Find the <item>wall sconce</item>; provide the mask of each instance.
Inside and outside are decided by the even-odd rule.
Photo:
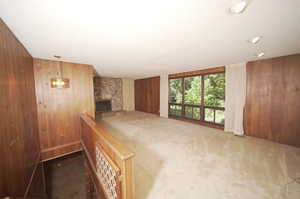
[[[65,78],[51,78],[51,88],[67,88],[71,87],[69,85],[69,79]]]
[[[51,78],[50,80],[51,84],[51,88],[69,88],[70,86],[70,80],[67,78],[63,78],[63,72],[61,64],[61,61],[59,61],[59,73],[58,73],[56,78]],[[54,55],[55,58],[59,59],[62,57],[60,56]]]

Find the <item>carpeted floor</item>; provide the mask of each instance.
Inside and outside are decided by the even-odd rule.
[[[201,198],[210,199],[286,199],[300,199],[300,185],[294,179],[300,176],[300,149],[260,139],[249,137],[238,137],[222,131],[190,123],[169,119],[161,118],[155,115],[138,112],[121,112],[114,114],[107,114],[97,120],[97,122],[129,146],[136,154],[135,161],[136,189],[137,199],[197,199]]]
[[[80,152],[75,154],[69,155],[62,158],[57,159],[47,162],[45,166],[46,179],[47,183],[47,191],[50,198],[55,199],[83,199],[86,197],[85,186],[85,171],[84,169],[83,158]]]

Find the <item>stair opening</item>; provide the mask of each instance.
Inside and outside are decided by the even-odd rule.
[[[59,199],[68,198],[77,199],[81,199],[86,197],[85,183],[85,174],[84,161],[83,156],[81,152],[76,153],[72,154],[59,158],[45,162],[45,167],[46,187],[47,195],[51,198]]]

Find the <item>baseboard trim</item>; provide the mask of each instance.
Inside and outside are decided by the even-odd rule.
[[[77,142],[74,142],[58,146],[57,146],[42,150],[41,156],[42,160],[42,162],[45,162],[54,159],[70,154],[77,152],[82,151],[82,147],[80,141],[75,141]]]

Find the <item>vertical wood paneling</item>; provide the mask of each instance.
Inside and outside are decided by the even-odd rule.
[[[266,139],[281,143],[300,147],[300,80],[300,54],[275,58],[251,62],[247,63],[247,92],[245,118],[245,129],[247,135]]]
[[[31,184],[31,185],[28,190],[28,192],[26,196],[26,198],[38,198],[43,199],[41,198],[46,198],[45,180],[45,176],[43,163],[39,163],[36,169],[35,174],[33,177]]]
[[[135,110],[140,111],[157,114],[159,114],[160,104],[160,77],[154,77],[152,78],[151,78],[135,80]]]
[[[42,159],[46,160],[58,157],[63,155],[81,150],[80,139],[80,120],[79,115],[82,113],[87,113],[93,117],[94,117],[94,106],[93,83],[93,68],[88,65],[78,64],[65,62],[61,62],[63,77],[70,79],[70,88],[65,88],[61,89],[57,88],[51,88],[50,83],[50,79],[56,76],[59,71],[59,63],[60,62],[40,59],[34,59],[35,78],[38,107],[38,115],[40,135],[40,140],[42,152]]]
[[[7,195],[18,197],[23,197],[27,189],[34,174],[34,169],[39,161],[40,153],[40,148],[38,134],[37,111],[33,65],[33,59],[20,42],[19,42],[0,18],[0,83],[1,87],[0,92],[1,99],[0,108],[0,134],[1,142],[0,155],[1,159],[0,163],[2,170],[0,173],[0,196]]]
[[[5,187],[5,180],[4,171],[5,173],[4,168],[5,170],[4,166],[4,163],[0,163],[0,197],[5,197],[7,194]],[[3,151],[3,144],[2,142],[3,138],[1,138],[1,143],[0,141],[1,147],[0,145],[0,150]],[[1,151],[0,153],[1,157],[3,155]]]

